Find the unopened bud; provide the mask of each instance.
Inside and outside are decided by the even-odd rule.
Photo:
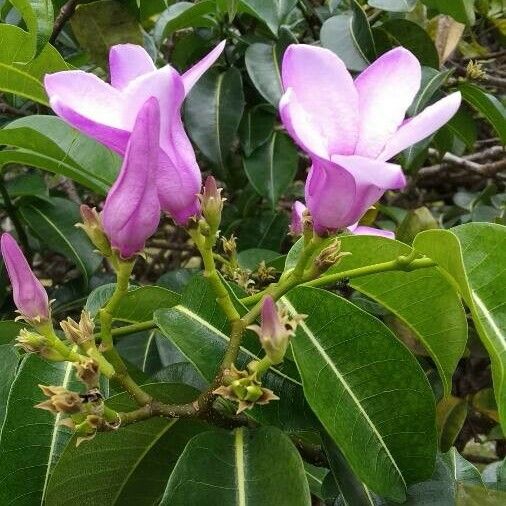
[[[93,415],[88,415],[84,421],[80,423],[75,425],[75,432],[77,437],[76,442],[76,447],[80,445],[82,442],[90,440],[94,438],[99,428],[103,425],[103,420],[100,416],[91,414]]]
[[[334,239],[329,246],[325,247],[318,255],[315,260],[315,265],[319,273],[323,273],[331,267],[334,266],[340,262],[342,258],[352,253],[347,252],[341,252],[341,243],[338,239]]]
[[[103,230],[101,217],[97,210],[86,205],[80,205],[80,211],[83,222],[76,224],[77,227],[82,228],[98,251],[103,255],[107,257],[111,256],[112,252],[110,242]]]
[[[217,187],[216,181],[213,176],[208,176],[205,181],[202,193],[199,197],[201,202],[202,214],[213,231],[217,231],[221,221],[221,216],[223,208],[223,204],[224,200],[221,196],[222,189]]]
[[[50,411],[56,414],[59,413],[76,413],[80,412],[82,404],[82,400],[78,394],[67,390],[63,387],[59,386],[49,386],[39,385],[39,387],[49,399],[38,404],[34,407]]]
[[[84,310],[81,313],[81,317],[79,323],[78,323],[70,317],[60,323],[60,325],[65,334],[66,338],[71,342],[78,345],[82,345],[86,342],[93,340],[94,323],[89,312]]]
[[[15,340],[16,342],[15,346],[22,348],[26,353],[35,353],[49,361],[58,362],[66,361],[66,358],[60,352],[52,348],[49,340],[45,337],[35,332],[25,329],[21,329],[19,335]]]
[[[486,74],[481,63],[470,60],[466,68],[466,78],[473,80],[482,80],[486,78]]]
[[[213,393],[227,399],[238,403],[237,415],[238,414],[247,409],[251,409],[256,405],[264,405],[274,400],[279,400],[279,397],[277,396],[269,389],[261,387],[252,377],[241,380],[241,388],[235,388],[231,385],[227,386],[223,385],[214,390]]]
[[[297,326],[305,317],[305,315],[295,315],[291,318],[284,308],[278,311],[273,298],[270,295],[263,298],[261,317],[261,326],[255,325],[248,326],[247,328],[256,332],[259,338],[266,355],[273,365],[278,364],[282,362],[289,343],[290,337],[294,335]]]

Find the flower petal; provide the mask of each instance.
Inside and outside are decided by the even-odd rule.
[[[194,85],[200,78],[213,64],[219,57],[223,51],[226,43],[226,41],[222,41],[217,46],[198,62],[181,75],[184,84],[185,94],[187,95]]]
[[[406,148],[414,144],[431,135],[451,119],[460,107],[461,100],[461,96],[460,92],[455,92],[440,100],[434,104],[424,109],[421,113],[405,122],[389,140],[380,154],[378,158],[381,160],[388,160]]]
[[[291,44],[284,53],[282,67],[282,79],[285,90],[289,88],[293,89],[301,106],[305,111],[309,123],[317,135],[321,135],[325,137],[331,153],[350,154],[354,152],[358,134],[358,95],[351,76],[340,58],[332,52],[323,48],[301,44],[295,45]],[[292,121],[298,119],[292,116]]]
[[[56,114],[72,126],[121,154],[125,151],[129,135],[122,118],[123,101],[120,93],[115,89],[94,75],[80,71],[64,71],[45,76],[44,83],[52,107]]]
[[[314,159],[305,186],[305,200],[313,221],[313,226],[317,233],[322,234],[329,230],[336,230],[352,224],[348,220],[349,211],[355,205],[356,185],[353,176],[347,171],[329,161]]]
[[[329,149],[325,138],[312,123],[310,118],[299,102],[292,88],[288,88],[282,97],[279,104],[280,117],[286,129],[290,135],[301,148],[307,153],[323,159],[330,159]]]
[[[354,227],[347,227],[354,235],[360,235],[377,236],[384,237],[390,239],[395,239],[395,233],[391,231],[377,228],[359,225]]]
[[[104,230],[109,238],[113,247],[117,248],[123,258],[129,258],[138,253],[143,249],[146,239],[153,234],[158,225],[160,217],[160,206],[155,182],[156,172],[158,167],[160,114],[159,102],[153,97],[147,100],[139,112],[131,135],[128,144],[122,167],[118,178],[108,194],[102,213],[102,218]]]
[[[400,46],[385,53],[361,73],[355,80],[355,85],[359,95],[360,125],[360,131],[355,154],[375,158],[383,149],[387,141],[397,130],[403,121],[407,110],[414,98],[420,86],[421,78],[421,67],[415,56],[409,51]]]
[[[121,90],[127,86],[129,82],[142,75],[157,70],[150,56],[142,46],[133,44],[119,44],[111,47],[109,54],[109,68],[111,85],[115,88]]]

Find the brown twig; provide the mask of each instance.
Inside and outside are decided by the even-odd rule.
[[[55,20],[52,33],[49,42],[53,45],[60,33],[63,29],[65,25],[70,19],[73,15],[75,11],[77,6],[81,0],[68,0],[62,7],[58,15]]]

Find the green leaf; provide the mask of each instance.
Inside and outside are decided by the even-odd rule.
[[[251,155],[253,151],[267,142],[273,132],[276,118],[273,114],[260,107],[257,107],[250,110],[245,113],[239,127],[239,133],[242,149],[247,157]]]
[[[454,0],[450,1],[446,0],[422,0],[422,3],[436,10],[440,13],[449,15],[459,22],[465,24],[475,24],[474,4],[475,0]]]
[[[226,174],[226,163],[241,120],[244,106],[244,98],[241,75],[238,69],[230,68],[221,74],[217,69],[212,69],[205,74],[192,89],[186,101],[185,112],[186,123],[190,136],[207,158],[216,165],[222,174]]]
[[[329,435],[323,431],[322,436],[323,446],[329,462],[335,486],[344,500],[346,505],[367,505],[374,506],[374,502],[368,489],[354,474],[344,456]]]
[[[215,296],[203,277],[195,277],[184,292],[182,304],[171,309],[156,311],[154,319],[161,331],[183,354],[195,367],[206,381],[211,382],[217,372],[229,341],[227,334],[227,321],[215,301]],[[300,383],[290,362],[286,361],[281,367],[269,369],[263,379],[264,385],[276,392],[281,399],[247,412],[254,418],[262,423],[277,425],[288,431],[313,429],[315,421],[305,401]],[[260,346],[256,337],[247,333],[236,364],[240,368],[244,368],[249,361],[257,359]]]
[[[290,312],[309,315],[298,327],[292,342],[294,357],[301,374],[306,399],[330,436],[339,447],[355,474],[376,493],[400,501],[404,500],[406,485],[429,478],[433,470],[436,451],[435,407],[431,389],[423,371],[416,360],[383,323],[342,298],[322,290],[299,286],[282,298]]]
[[[506,227],[489,223],[470,223],[448,230],[434,230],[423,232],[414,240],[414,247],[436,261],[441,269],[447,272],[454,280],[466,304],[470,310],[477,331],[491,359],[494,388],[502,427],[506,429],[506,343],[504,337],[506,326],[506,313],[504,309],[506,294],[506,270],[502,269],[506,261]]]
[[[367,16],[363,8],[357,0],[350,0],[351,9],[353,16],[351,27],[351,32],[357,46],[369,62],[376,58],[376,49],[374,40]]]
[[[462,83],[458,88],[461,92],[464,100],[485,117],[496,131],[501,140],[502,144],[506,144],[506,110],[499,100],[492,95],[483,91],[476,85],[468,83]]]
[[[282,431],[273,427],[265,427],[253,430],[242,428],[237,429],[232,432],[219,431],[207,432],[195,436],[189,443],[177,463],[168,483],[160,506],[186,506],[190,504],[220,504],[230,506],[311,506],[309,489],[301,458],[292,443]]]
[[[244,168],[247,176],[251,184],[260,195],[267,199],[271,207],[275,208],[279,199],[293,181],[298,167],[298,153],[293,143],[287,135],[283,133],[275,131],[268,142],[259,148],[249,157],[244,159]]]
[[[468,404],[467,400],[451,396],[449,396],[440,400],[436,408],[437,422],[439,437],[439,449],[444,452],[449,451],[457,438],[465,422],[468,412]]]
[[[479,470],[472,464],[463,457],[460,454],[455,448],[451,448],[448,452],[443,455],[443,459],[453,472],[452,473],[456,480],[467,484],[476,485],[484,487],[483,480]]]
[[[20,13],[25,22],[34,43],[34,56],[37,56],[47,44],[52,33],[54,18],[53,5],[51,0],[10,0],[10,2]]]
[[[444,127],[450,131],[462,141],[466,145],[467,149],[472,150],[477,139],[477,125],[471,113],[465,108],[461,107],[457,112]]]
[[[394,12],[409,12],[413,10],[416,4],[417,0],[368,0],[369,6],[373,7],[387,11]]]
[[[270,250],[258,248],[254,248],[242,251],[238,255],[238,262],[241,268],[250,270],[254,271],[258,268],[259,264],[263,261],[267,264],[271,261],[279,257],[279,253]]]
[[[323,23],[320,34],[322,46],[331,50],[335,53],[342,59],[349,70],[356,71],[362,71],[368,66],[369,62],[365,53],[358,44],[356,34],[354,33],[353,14],[339,14],[328,19]]]
[[[152,319],[154,311],[161,308],[169,308],[179,303],[181,298],[180,295],[168,289],[156,286],[144,286],[142,287],[130,287],[128,292],[121,300],[113,314],[113,318],[130,324],[148,321]],[[90,293],[86,302],[85,309],[90,312],[92,316],[96,316],[101,306],[102,308],[114,292],[115,284],[106,284],[98,287]]]
[[[439,68],[439,56],[432,40],[424,28],[413,22],[401,19],[396,19],[385,22],[377,29],[383,32],[387,37],[390,43],[390,47],[402,46],[410,50],[417,57],[421,64],[435,69]]]
[[[245,62],[248,75],[258,91],[265,99],[275,107],[277,107],[283,93],[280,70],[281,64],[279,52],[275,45],[257,42],[250,45],[247,49],[245,55]]]
[[[448,70],[440,72],[430,67],[424,66],[422,69],[422,75],[421,86],[408,110],[408,115],[413,116],[419,113],[428,105],[430,100],[446,81],[453,71],[452,70]]]
[[[265,23],[273,34],[277,36],[279,28],[283,23],[288,15],[294,8],[296,6],[297,0],[239,0],[243,11],[246,7],[246,11],[252,14]]]
[[[0,130],[0,145],[9,146],[0,151],[0,166],[14,163],[36,167],[57,174],[67,177],[102,195],[106,193],[115,178],[120,166],[120,158],[115,154],[97,142],[79,133],[57,117],[34,115],[12,121]]]
[[[213,13],[216,8],[216,3],[211,0],[205,0],[197,3],[187,2],[177,2],[172,5],[160,15],[155,25],[153,36],[158,46],[172,33],[183,28],[192,27],[212,26],[212,21],[204,15]]]
[[[72,373],[73,367],[71,363],[47,363],[35,355],[31,354],[24,358],[10,389],[5,417],[0,437],[0,504],[8,504],[15,506],[42,504],[46,493],[51,469],[57,461],[66,443],[70,437],[69,429],[59,425],[60,417],[41,409],[35,409],[34,405],[46,399],[37,385],[59,385],[73,389]]]
[[[263,212],[257,216],[244,219],[240,223],[238,231],[234,232],[238,237],[238,249],[241,250],[253,248],[258,248],[274,250],[279,250],[286,236],[288,225],[288,215],[284,212],[277,212],[271,210]]]
[[[107,506],[122,505],[151,506],[158,503],[171,472],[180,454],[189,440],[205,428],[203,423],[187,420],[169,420],[157,417],[128,426],[122,427],[117,431],[99,434],[92,440],[84,443],[76,448],[74,438],[68,443],[51,476],[45,503],[56,506],[86,506],[92,504]],[[152,384],[144,387],[147,391],[164,402],[182,403],[191,401],[196,395],[195,390],[182,385],[166,384]],[[129,411],[137,407],[126,393],[111,397],[107,402],[110,407],[119,411]]]
[[[439,224],[427,207],[424,206],[419,208],[410,210],[406,215],[397,228],[396,235],[396,239],[407,244],[411,244],[418,233],[424,230],[439,228]]]
[[[19,212],[22,218],[36,237],[50,249],[66,256],[73,261],[82,274],[86,283],[93,272],[97,269],[101,262],[100,256],[94,252],[94,248],[83,231],[75,227],[76,223],[80,222],[79,206],[63,198],[53,198],[50,202],[28,200],[19,207]]]
[[[14,347],[10,344],[2,344],[0,347],[0,362],[1,366],[0,383],[0,428],[3,423],[5,415],[10,389],[15,377],[17,368],[19,361],[19,356]],[[12,338],[16,337],[17,333],[12,336]]]
[[[34,49],[33,40],[30,34],[13,25],[0,24],[0,38],[2,42],[2,50],[0,54],[0,91],[12,93],[45,105],[49,105],[42,81],[45,74],[64,70],[68,70],[68,66],[55,48],[48,44],[35,59],[32,59]]]
[[[107,70],[108,54],[111,46],[121,43],[131,43],[143,46],[143,37],[140,25],[130,12],[118,2],[113,0],[100,0],[79,5],[70,20],[74,35],[82,48],[89,53],[91,59],[103,68]]]
[[[350,283],[352,287],[371,298],[388,309],[404,322],[422,343],[436,364],[444,386],[445,392],[449,393],[451,389],[451,377],[464,351],[467,339],[467,321],[461,301],[452,284],[436,267],[406,272],[386,272],[352,279]],[[408,255],[412,252],[411,248],[397,241],[380,237],[364,236],[346,236],[341,238],[342,250],[352,252],[340,264],[329,272],[340,272],[363,266],[394,259],[401,255]]]

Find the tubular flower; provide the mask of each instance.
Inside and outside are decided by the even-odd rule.
[[[46,292],[40,281],[35,276],[21,250],[12,236],[8,233],[4,233],[1,238],[1,250],[3,258],[12,287],[14,302],[18,310],[26,320],[36,323],[40,323],[49,319],[50,314],[48,297]]]
[[[162,210],[170,214],[177,223],[184,224],[199,211],[197,196],[201,186],[201,176],[192,146],[184,130],[180,110],[185,97],[204,72],[215,62],[223,50],[225,42],[222,42],[194,66],[181,75],[170,65],[157,69],[147,52],[140,46],[129,44],[116,45],[111,48],[109,55],[110,76],[111,84],[106,83],[93,74],[78,70],[60,72],[46,75],[44,82],[51,106],[56,114],[78,130],[104,144],[121,155],[124,155],[139,111],[148,98],[155,97],[158,101],[162,112],[160,127],[158,165],[156,174],[158,192]]]
[[[405,179],[400,166],[386,162],[407,147],[429,136],[447,122],[459,109],[461,98],[460,93],[451,94],[428,107],[415,117],[405,120],[406,112],[420,87],[421,69],[417,58],[406,49],[399,47],[385,53],[353,80],[341,59],[328,49],[301,44],[289,46],[283,57],[282,79],[285,92],[279,104],[281,119],[288,132],[313,161],[305,189],[305,198],[317,232],[321,233],[346,227],[356,223],[370,206],[380,199],[386,190],[405,187]]]
[[[123,259],[127,259],[141,252],[147,239],[156,231],[160,218],[160,205],[155,184],[155,175],[158,159],[157,141],[160,127],[160,113],[157,98],[149,98],[141,109],[136,120],[126,151],[122,167],[118,178],[108,193],[102,213],[103,228],[113,248],[117,249]]]

